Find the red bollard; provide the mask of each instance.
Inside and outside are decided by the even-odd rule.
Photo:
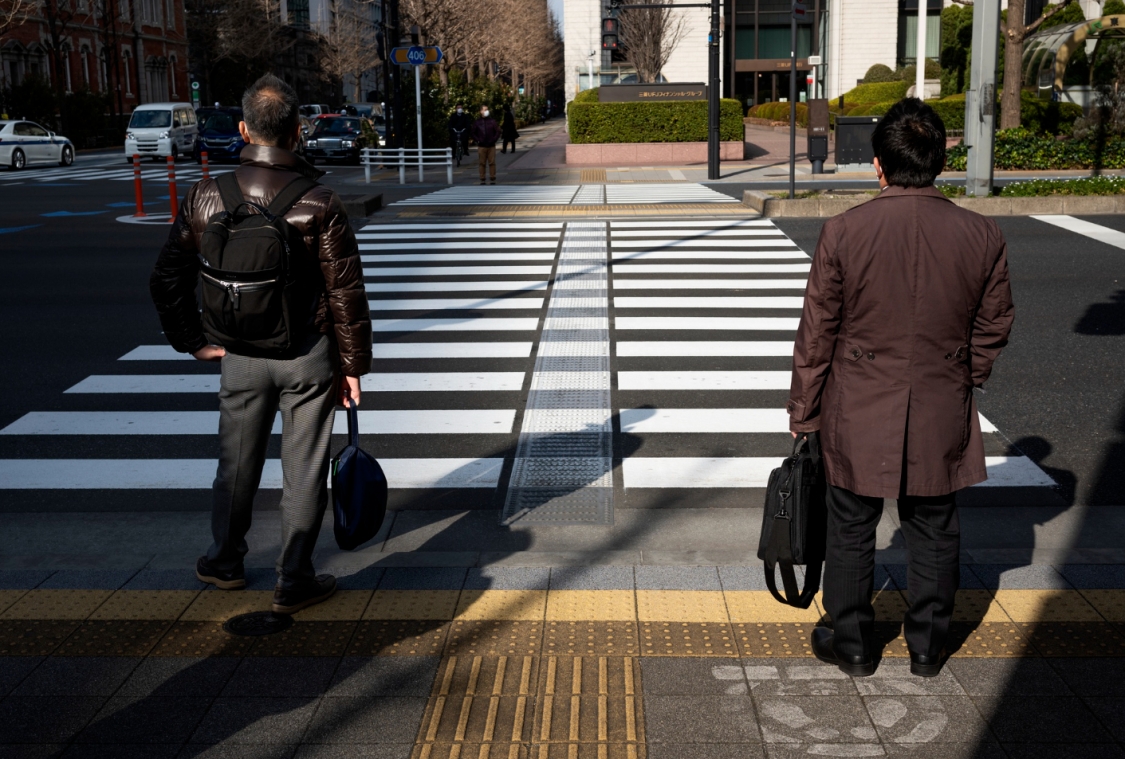
[[[137,153],[132,156],[133,164],[135,191],[136,209],[134,217],[145,217],[142,189],[142,181],[140,163],[140,157]]]
[[[170,154],[167,158],[171,212],[172,217],[169,222],[174,222],[178,214],[178,201],[175,178],[175,157]]]
[[[202,173],[202,179],[209,179],[209,165],[208,152],[205,150],[201,151]]]

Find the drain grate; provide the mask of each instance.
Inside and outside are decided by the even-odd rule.
[[[544,325],[503,514],[505,524],[612,524],[612,417],[609,345],[607,228],[604,222],[569,223],[563,239],[555,281]]]

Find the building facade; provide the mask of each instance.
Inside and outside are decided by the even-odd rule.
[[[44,0],[30,19],[7,33],[0,45],[0,88],[20,85],[28,77],[41,77],[68,92],[89,91],[110,94],[113,109],[126,114],[137,105],[150,102],[189,100],[188,55],[183,0]]]

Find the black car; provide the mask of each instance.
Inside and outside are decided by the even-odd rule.
[[[315,128],[306,141],[306,158],[311,163],[318,159],[333,161],[346,161],[352,163],[359,163],[362,149],[368,146],[362,130],[362,119],[354,117],[339,116],[337,117],[321,117],[314,121]]]
[[[194,158],[197,164],[202,162],[201,152],[206,149],[210,162],[237,161],[242,148],[246,145],[239,132],[238,125],[244,119],[241,108],[215,108],[202,125],[195,143]]]

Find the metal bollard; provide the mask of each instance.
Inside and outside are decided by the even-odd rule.
[[[201,151],[202,173],[202,179],[210,179],[209,170],[209,163],[208,152],[205,150]]]
[[[445,159],[447,166],[447,183],[451,185],[453,184],[453,169],[452,148],[446,148]]]
[[[133,163],[136,209],[134,217],[145,217],[142,188],[142,182],[139,153],[132,156]]]
[[[366,147],[361,154],[365,170],[365,183],[370,183],[371,179],[371,167],[372,155]]]
[[[178,201],[175,177],[175,157],[169,154],[167,161],[169,180],[169,186],[171,213],[171,217],[170,222],[174,222],[178,214]]]
[[[398,149],[399,153],[398,159],[399,165],[399,176],[400,184],[406,184],[405,175],[405,157],[404,148],[401,147]]]

